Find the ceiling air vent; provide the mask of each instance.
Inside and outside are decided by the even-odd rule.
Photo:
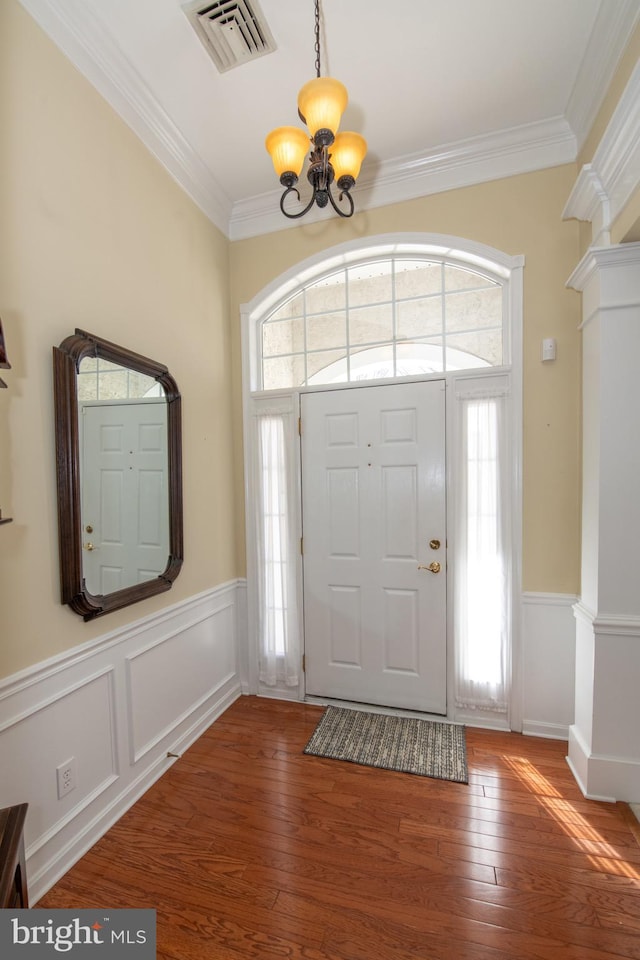
[[[276,50],[276,46],[263,14],[256,0],[214,0],[207,3],[199,0],[197,3],[187,3],[183,8],[220,72],[223,72]]]

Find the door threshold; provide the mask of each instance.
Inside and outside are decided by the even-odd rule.
[[[464,724],[451,720],[446,716],[439,714],[433,714],[417,710],[372,704],[308,695],[304,696],[304,702],[315,705],[332,706],[372,713],[378,713],[386,715],[422,719],[435,722],[448,723],[463,726]]]

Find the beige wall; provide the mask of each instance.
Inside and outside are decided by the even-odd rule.
[[[524,369],[524,590],[575,593],[579,588],[580,300],[564,283],[590,240],[588,226],[560,220],[579,167],[590,160],[640,54],[640,28],[635,30],[577,164],[440,194],[356,215],[352,220],[302,226],[230,245],[187,198],[101,98],[57,50],[15,0],[0,0],[0,119],[3,149],[0,177],[0,309],[13,368],[4,375],[10,389],[0,392],[0,507],[15,523],[0,527],[0,677],[10,673],[244,572],[239,306],[296,263],[342,242],[381,233],[412,231],[453,234],[525,256]],[[78,325],[168,364],[183,393],[185,493],[185,565],[171,592],[87,625],[59,603],[51,367],[51,349]],[[640,199],[637,191],[615,228],[621,239],[637,239]],[[538,358],[542,336],[558,338],[558,361],[543,365]]]
[[[104,101],[59,52],[15,0],[0,0],[0,128],[2,132],[2,162],[0,171],[0,309],[12,369],[2,374],[9,388],[0,392],[0,508],[15,521],[0,527],[0,677],[6,675],[237,576],[234,534],[235,497],[232,460],[228,242],[194,205]],[[167,364],[183,395],[185,564],[170,592],[87,624],[59,603],[51,349],[78,326]]]
[[[249,302],[265,285],[303,259],[343,242],[382,233],[420,231],[455,235],[491,245],[511,255],[525,254],[524,283],[524,589],[529,591],[577,593],[579,588],[580,435],[580,336],[580,297],[564,286],[579,257],[579,228],[576,222],[562,222],[561,214],[576,177],[576,166],[569,165],[458,190],[357,214],[352,220],[302,226],[231,244],[231,288],[235,386],[234,391],[238,476],[242,468],[239,304]],[[558,357],[554,364],[540,363],[540,342],[543,337],[557,337]],[[238,555],[243,556],[243,531],[239,526]]]

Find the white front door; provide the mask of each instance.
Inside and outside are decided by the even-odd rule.
[[[82,488],[83,573],[88,591],[94,595],[103,595],[157,577],[165,570],[169,559],[167,425],[167,404],[164,398],[81,404]]]
[[[446,714],[446,484],[445,461],[445,381],[396,384],[306,394],[301,397],[304,597],[306,692],[310,695]]]

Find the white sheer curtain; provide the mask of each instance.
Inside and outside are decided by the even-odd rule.
[[[455,685],[456,705],[462,708],[507,712],[509,695],[510,615],[510,546],[508,541],[509,509],[506,413],[506,393],[497,383],[493,387],[488,380],[484,385],[473,387],[471,383],[457,392],[458,416],[458,474],[456,516],[457,541],[456,562],[456,681]]]
[[[299,683],[300,643],[297,604],[295,530],[295,467],[292,454],[292,430],[293,416],[291,400],[287,399],[280,404],[273,402],[256,410],[254,419],[256,460],[253,481],[255,494],[256,564],[258,587],[259,680],[270,686],[295,686]]]

